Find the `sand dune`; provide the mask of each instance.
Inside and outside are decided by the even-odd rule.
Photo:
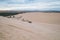
[[[59,13],[57,14],[58,13],[53,14],[55,13],[48,14],[50,13],[46,13],[32,12],[34,13],[29,13],[16,15],[15,14],[16,18],[12,18],[0,17],[0,40],[60,40],[60,14]],[[32,23],[28,23],[28,21],[22,21],[22,19],[32,21]],[[21,16],[22,16],[22,18],[18,18]]]

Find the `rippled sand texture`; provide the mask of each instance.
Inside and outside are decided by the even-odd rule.
[[[60,40],[60,13],[54,13],[56,14],[52,13],[49,13],[51,14],[47,13],[36,12],[32,12],[30,13],[22,14],[16,15],[16,18],[11,18],[1,17],[0,15],[0,40]],[[28,20],[32,22],[33,23],[28,23],[28,21],[22,21],[23,19],[26,20]],[[22,16],[22,18],[17,18],[21,16]]]

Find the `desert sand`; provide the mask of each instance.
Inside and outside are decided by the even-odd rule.
[[[0,40],[60,40],[60,13],[50,13],[36,12],[32,12],[23,14],[14,15],[17,17],[13,18],[9,18],[0,16]],[[32,23],[29,23],[30,20]],[[24,18],[24,22],[23,20]]]

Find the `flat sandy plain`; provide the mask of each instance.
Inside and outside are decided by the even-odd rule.
[[[9,18],[0,16],[0,40],[60,40],[60,13],[51,13],[37,12],[31,12],[27,13],[15,15],[17,17],[15,18]],[[28,22],[29,21],[33,22],[32,23],[28,23]],[[22,16],[22,18],[19,17]],[[25,21],[23,21],[24,18]],[[27,21],[25,20],[29,20]]]

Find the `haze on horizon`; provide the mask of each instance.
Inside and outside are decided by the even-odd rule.
[[[60,0],[0,0],[0,10],[43,10],[41,11],[47,10],[51,10],[60,11]]]

